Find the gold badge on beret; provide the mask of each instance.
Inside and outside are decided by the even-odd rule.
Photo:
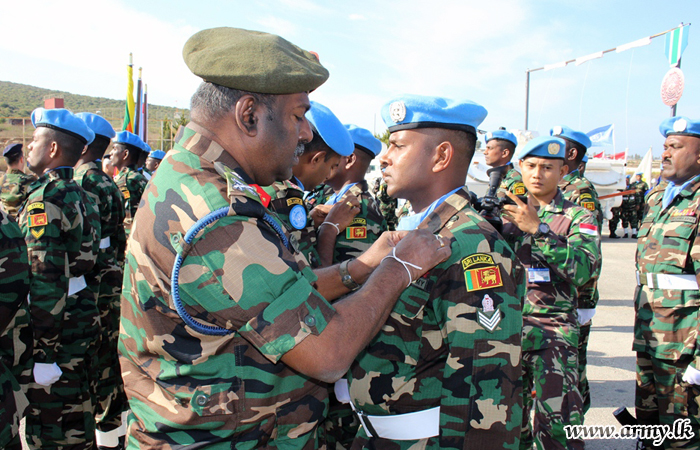
[[[560,126],[555,126],[552,131],[552,135],[561,135],[563,131],[562,127]]]
[[[687,128],[687,122],[686,120],[681,118],[675,122],[674,121],[673,127],[674,131],[678,132],[682,132],[686,130]]]
[[[406,109],[405,105],[403,101],[395,101],[390,106],[390,116],[392,120],[396,123],[398,123],[404,120],[406,115]]]
[[[560,147],[561,146],[557,143],[550,143],[547,148],[548,152],[550,155],[554,155],[558,154]]]

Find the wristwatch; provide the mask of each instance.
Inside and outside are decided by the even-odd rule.
[[[341,262],[339,266],[339,271],[342,283],[345,286],[352,291],[359,289],[360,285],[354,281],[348,270],[348,265],[351,260],[346,260]]]
[[[550,228],[548,224],[544,223],[540,223],[537,228],[537,230],[534,234],[533,236],[536,240],[543,237],[550,232]]]

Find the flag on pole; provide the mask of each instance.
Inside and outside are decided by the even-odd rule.
[[[140,119],[141,117],[142,95],[142,68],[139,68],[139,73],[137,81],[136,108],[135,106],[136,115],[134,118],[134,129],[133,133],[139,136],[141,135],[141,123]]]
[[[626,151],[615,153],[613,154],[610,159],[617,160],[626,160],[627,158],[627,150],[624,150]]]
[[[592,155],[593,160],[594,159],[601,159],[605,157],[604,151],[602,151],[600,152]]]
[[[148,111],[147,90],[147,86],[145,83],[143,86],[142,97],[139,114],[139,135],[144,142],[147,142],[148,138]]]
[[[651,146],[641,161],[635,172],[635,175],[640,174],[642,175],[642,179],[649,184],[651,183],[652,163],[652,149]]]
[[[587,135],[590,138],[592,147],[599,146],[614,145],[614,123],[609,125],[597,128],[588,132]]]
[[[689,31],[688,24],[677,28],[666,34],[665,51],[666,56],[671,66],[677,66],[681,58],[683,52],[687,45]]]
[[[125,115],[122,130],[133,132],[134,128],[135,107],[134,100],[133,67],[132,55],[130,52],[130,61],[127,70],[128,78],[125,111]]]

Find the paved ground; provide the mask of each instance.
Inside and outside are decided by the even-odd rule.
[[[620,406],[625,406],[634,415],[635,363],[635,354],[631,350],[633,335],[634,312],[633,299],[636,282],[634,271],[634,259],[636,247],[636,239],[622,239],[614,240],[603,237],[603,268],[599,285],[600,299],[594,319],[589,343],[588,358],[588,377],[591,385],[592,405],[586,416],[585,425],[619,425],[611,413]],[[631,440],[598,440],[586,440],[586,449],[591,450],[635,450],[635,442]]]

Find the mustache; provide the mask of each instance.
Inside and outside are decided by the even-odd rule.
[[[293,156],[300,157],[304,152],[305,147],[303,143],[299,143],[296,148]]]

